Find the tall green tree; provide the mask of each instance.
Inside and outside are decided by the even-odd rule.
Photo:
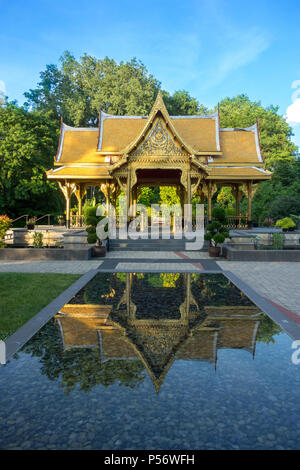
[[[296,160],[292,162],[279,160],[274,165],[274,172],[271,180],[261,183],[253,199],[253,219],[261,224],[266,217],[270,217],[275,221],[281,218],[294,215],[299,216],[300,214],[300,160]]]
[[[106,57],[102,60],[86,54],[78,60],[66,51],[60,60],[60,66],[48,65],[45,71],[40,74],[41,79],[37,88],[25,93],[27,107],[40,110],[51,110],[58,116],[62,116],[67,124],[77,126],[86,126],[98,124],[99,110],[115,115],[131,115],[136,114],[143,115],[149,113],[161,84],[150,74],[142,63],[135,58],[130,61],[117,63],[112,59]]]
[[[196,98],[192,97],[188,91],[184,90],[175,91],[172,95],[165,91],[163,91],[163,98],[167,108],[170,115],[174,116],[179,115],[205,115],[209,113],[209,109],[203,105],[198,102]]]
[[[57,147],[58,137],[58,124],[53,118],[50,112],[45,113],[37,112],[28,112],[24,109],[9,104],[0,108],[0,213],[6,213],[12,217],[27,213],[36,215],[60,210],[61,200],[56,184],[47,180],[45,172],[52,166]]]
[[[45,111],[51,110],[56,117],[62,116],[65,122],[70,125],[79,126],[97,125],[100,109],[110,114],[117,115],[145,115],[149,114],[161,85],[159,81],[150,74],[144,64],[135,58],[129,61],[118,63],[107,57],[103,59],[98,59],[87,54],[83,55],[78,61],[68,50],[61,58],[59,65],[47,65],[45,70],[40,75],[41,79],[36,89],[32,89],[25,94],[27,108]],[[208,109],[200,103],[185,90],[179,90],[172,95],[165,91],[162,92],[170,115],[181,115],[208,114]]]
[[[294,161],[297,148],[291,141],[292,129],[285,120],[278,112],[279,106],[273,106],[263,107],[259,101],[251,101],[247,95],[242,94],[235,97],[223,99],[220,103],[220,121],[221,127],[235,128],[248,127],[254,124],[258,120],[259,126],[260,140],[262,153],[265,158],[265,162],[267,167],[272,170],[275,164],[279,160],[287,161],[291,162]]]

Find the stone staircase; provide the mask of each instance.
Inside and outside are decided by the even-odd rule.
[[[109,251],[185,251],[185,240],[178,240],[174,239],[166,240],[160,239],[130,240],[131,239],[125,240],[113,240],[109,239]]]
[[[135,240],[129,239],[125,240],[119,239],[109,239],[109,251],[186,251],[186,242],[193,242],[193,239],[189,240],[184,238],[180,239],[175,239],[172,235],[170,239],[163,239],[160,232],[160,237],[157,239],[148,238],[146,239],[139,239]],[[203,251],[207,250],[206,245]]]

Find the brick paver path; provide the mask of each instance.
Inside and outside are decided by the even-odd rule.
[[[217,263],[222,269],[231,271],[255,290],[264,297],[267,298],[300,315],[300,262],[246,262],[218,261]]]
[[[0,272],[7,272],[30,273],[54,273],[77,274],[83,274],[93,269],[97,269],[103,262],[98,260],[78,261],[4,261],[0,260]]]

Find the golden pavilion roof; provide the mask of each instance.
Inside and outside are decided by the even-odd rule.
[[[203,116],[169,116],[160,92],[149,116],[113,116],[100,111],[98,127],[77,128],[68,126],[62,122],[60,140],[57,154],[53,163],[60,168],[46,172],[49,179],[79,179],[90,180],[110,178],[111,173],[126,161],[127,155],[137,155],[138,146],[151,134],[159,119],[170,134],[170,139],[178,154],[191,155],[194,163],[198,162],[200,167],[209,173],[209,179],[245,178],[259,180],[269,179],[272,173],[265,171],[260,148],[258,127],[257,123],[247,128],[220,128],[219,111]]]

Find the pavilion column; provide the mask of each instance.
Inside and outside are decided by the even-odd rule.
[[[191,197],[192,199],[191,192],[191,181],[190,172],[188,172],[187,179],[187,204],[191,204]]]
[[[248,226],[252,227],[252,182],[248,182],[247,184],[248,188],[247,187],[248,191]]]
[[[248,181],[245,183],[243,183],[242,188],[242,190],[246,196],[248,201],[248,210],[247,214],[248,222],[248,226],[251,227],[252,225],[252,199],[256,191],[257,187],[255,186],[253,186],[253,181]]]
[[[115,208],[115,210],[116,210],[118,198],[120,195],[121,191],[120,186],[116,183],[114,186],[113,196],[113,200]]]
[[[132,200],[133,208],[133,212],[132,216],[135,217],[136,217],[136,213],[137,197],[137,186],[135,185],[132,189]]]
[[[131,205],[131,176],[130,171],[128,171],[127,178],[126,194],[127,200],[127,221],[130,222],[130,218],[131,214],[129,210]]]
[[[241,183],[234,183],[236,184],[232,184],[231,189],[232,187],[231,191],[234,197],[235,201],[235,213],[236,219],[235,223],[236,227],[238,227],[240,223],[240,201],[242,193],[239,188],[240,184]]]
[[[77,185],[76,183],[76,188],[74,192],[78,202],[78,214],[79,224],[81,227],[82,223],[82,200],[86,193],[86,184],[82,183],[78,183]]]
[[[237,183],[235,190],[235,203],[236,201],[235,213],[236,217],[239,217],[240,213],[239,209],[240,201],[240,197],[239,186]]]
[[[209,180],[207,181],[202,183],[201,192],[205,197],[206,195],[208,207],[207,208],[208,222],[211,222],[212,218],[212,198],[214,194],[217,190],[217,184],[213,181]]]
[[[212,218],[212,196],[210,186],[210,182],[209,180],[208,189],[207,199],[208,203],[208,221],[211,222]]]
[[[212,199],[214,192],[215,192],[213,183],[209,179],[208,184],[207,192],[208,210],[208,221],[211,222],[212,220]]]
[[[66,201],[66,228],[70,229],[70,211],[71,197],[74,192],[75,192],[76,188],[76,184],[65,180],[65,184],[58,182],[59,186],[65,197]]]
[[[106,183],[101,184],[100,188],[105,197],[106,203],[106,212],[108,216],[109,211],[110,201],[111,195],[113,191],[112,185],[110,183],[106,182]]]

